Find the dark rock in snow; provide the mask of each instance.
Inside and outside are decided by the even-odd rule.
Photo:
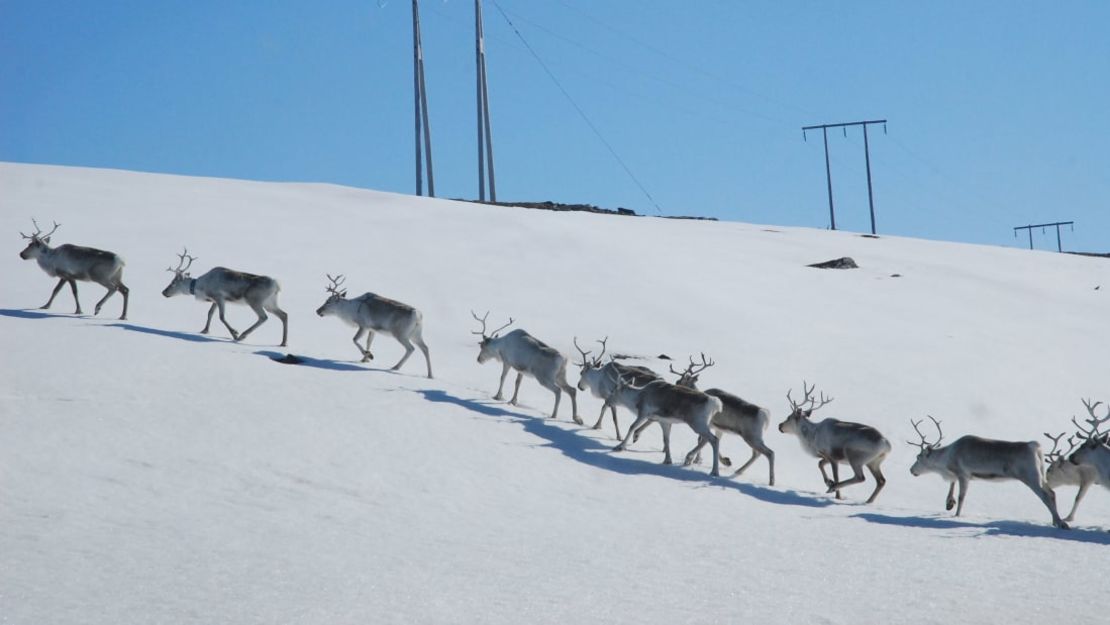
[[[840,258],[820,263],[812,264],[808,265],[808,267],[827,269],[855,269],[859,267],[852,258],[847,257]]]
[[[276,362],[284,364],[303,364],[304,360],[296,355],[291,354],[287,354],[284,356],[279,358],[277,357],[272,357],[271,359]]]

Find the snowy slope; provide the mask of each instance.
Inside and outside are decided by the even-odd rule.
[[[533,211],[432,200],[326,185],[264,183],[0,163],[0,230],[10,241],[0,275],[0,623],[731,623],[850,623],[1098,622],[1106,601],[1085,601],[1074,586],[1110,572],[1110,492],[1091,491],[1071,532],[1054,530],[1041,503],[1021,485],[974,482],[960,520],[943,511],[946,485],[934,476],[913,478],[910,418],[942,418],[948,440],[969,433],[1028,441],[1067,428],[1083,397],[1110,400],[1110,263],[1103,259],[816,230]],[[610,337],[611,350],[650,357],[706,352],[719,363],[702,375],[702,385],[723,387],[770,408],[774,420],[765,440],[777,453],[777,487],[768,487],[762,459],[739,479],[709,479],[706,467],[662,466],[658,433],[615,455],[612,429],[590,431],[571,423],[568,401],[556,422],[544,419],[553,397],[529,379],[519,409],[491,399],[500,367],[479,365],[470,309],[505,318],[570,354],[571,340]],[[861,505],[872,483],[848,488],[843,503],[825,497],[815,463],[774,427],[786,414],[785,392],[806,378],[837,399],[820,413],[879,426],[896,447],[884,468],[890,482],[874,506]],[[242,344],[229,342],[222,328],[200,337],[206,306],[189,298],[160,297],[183,244],[196,256],[195,275],[217,264],[272,275],[282,282],[281,304],[290,314],[290,351],[307,358],[307,367],[276,364],[281,325],[274,318]],[[53,284],[36,266],[17,257],[32,216],[63,223],[54,240],[115,250],[126,258],[131,319],[118,323],[118,295],[98,318],[72,316],[72,299],[63,291],[51,311],[39,311]],[[419,352],[400,375],[384,372],[402,353],[395,341],[379,336],[371,365],[359,365],[347,326],[312,314],[324,299],[325,273],[345,273],[352,293],[370,290],[421,307],[437,380],[424,380]],[[846,254],[863,268],[837,273],[803,266]],[[601,402],[582,395],[579,412],[591,423]],[[675,428],[674,449],[681,459],[694,437]],[[241,329],[254,318],[246,308],[230,308],[230,320]],[[89,311],[103,291],[83,283],[82,304]],[[743,460],[747,446],[727,437],[724,454]],[[1061,509],[1070,509],[1074,488],[1062,488]]]

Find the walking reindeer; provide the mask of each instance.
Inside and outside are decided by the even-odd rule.
[[[775,485],[774,464],[775,454],[764,442],[763,437],[771,417],[767,410],[721,389],[712,388],[701,392],[721,400],[723,407],[721,411],[714,415],[711,425],[715,434],[721,439],[725,431],[738,435],[750,446],[752,452],[748,461],[733,473],[734,477],[740,475],[760,457],[766,456],[769,467],[769,485]],[[697,390],[697,383],[700,373],[715,364],[711,359],[707,359],[703,352],[700,363],[695,362],[692,357],[685,370],[679,371],[670,366],[670,372],[678,376],[677,385]],[[686,464],[700,462],[700,451],[705,441],[699,441],[699,445],[687,455]],[[726,466],[731,466],[731,459],[722,455],[719,461]],[[638,432],[633,435],[633,442],[638,438]]]
[[[1038,442],[1016,442],[987,439],[966,434],[947,446],[940,446],[943,435],[939,421],[929,415],[937,430],[938,438],[930,443],[919,428],[921,421],[911,422],[921,441],[908,443],[920,447],[919,455],[910,470],[915,477],[930,472],[935,473],[950,483],[946,504],[947,511],[956,506],[955,516],[960,516],[969,483],[972,479],[1001,480],[1012,479],[1020,481],[1033,491],[1050,511],[1054,526],[1064,529],[1068,528],[1067,523],[1058,516],[1055,494],[1046,484],[1042,469],[1044,458]],[[957,500],[954,493],[958,482],[960,488]]]
[[[517,370],[517,375],[510,405],[517,405],[519,389],[525,374],[531,376],[542,386],[555,393],[555,402],[551,417],[556,419],[562,392],[566,390],[571,400],[573,421],[579,424],[584,424],[577,412],[576,391],[566,380],[566,359],[562,354],[520,329],[514,330],[503,336],[499,336],[499,332],[513,323],[513,319],[499,328],[487,333],[486,322],[489,312],[480,318],[471,310],[472,315],[481,325],[481,329],[471,334],[481,335],[480,350],[477,360],[481,364],[493,359],[502,362],[502,372],[498,389],[494,399],[503,400],[503,386],[510,370]]]
[[[592,427],[600,430],[606,409],[610,410],[617,440],[622,440],[616,410],[618,402],[614,397],[614,392],[621,377],[629,380],[636,385],[642,385],[660,378],[656,373],[645,367],[622,364],[613,359],[603,365],[607,338],[596,342],[601,343],[601,353],[596,357],[590,358],[591,351],[584,351],[574,338],[574,345],[581,355],[583,361],[575,364],[580,367],[580,378],[576,388],[581,391],[588,390],[595,396],[604,400],[598,419]],[[635,406],[622,406],[629,410],[635,412]]]
[[[411,306],[368,292],[351,299],[347,299],[347,290],[340,288],[345,278],[341,275],[336,277],[326,274],[331,283],[326,289],[330,297],[315,311],[320,317],[334,316],[349,325],[356,327],[357,331],[352,340],[362,356],[362,363],[374,358],[370,350],[375,331],[391,336],[404,347],[405,353],[390,370],[398,371],[415,351],[414,344],[422,351],[426,362],[428,379],[433,377],[428,349],[422,337],[422,313]],[[360,341],[366,335],[365,349],[361,346]]]
[[[222,267],[215,267],[197,278],[192,278],[188,270],[197,258],[188,255],[186,248],[180,256],[177,268],[167,268],[174,276],[170,283],[161,293],[167,298],[177,295],[192,295],[198,300],[212,302],[202,334],[209,332],[213,314],[218,310],[220,319],[235,341],[241,341],[268,319],[267,311],[276,315],[282,321],[282,346],[287,346],[288,315],[278,306],[277,297],[280,287],[279,283],[271,277],[240,272]],[[227,302],[247,304],[257,315],[257,321],[241,334],[235,330],[225,319],[225,306]]]
[[[49,309],[62,287],[68,282],[72,291],[76,307],[75,314],[82,314],[77,288],[76,280],[94,282],[108,289],[104,297],[98,301],[94,308],[94,314],[98,314],[106,301],[119,290],[123,297],[123,309],[119,319],[126,320],[130,289],[122,283],[122,274],[125,264],[123,259],[114,253],[93,248],[66,244],[51,248],[49,244],[51,236],[61,225],[55,222],[52,230],[44,234],[36,221],[32,220],[36,231],[31,235],[20,233],[23,238],[30,240],[27,246],[19,255],[24,260],[35,259],[42,270],[50,276],[60,278],[48,301],[40,308]]]
[[[1095,410],[1102,402],[1091,404],[1089,400],[1083,400],[1091,418],[1086,420],[1090,427],[1086,428],[1078,424],[1073,417],[1072,421],[1079,429],[1078,437],[1083,441],[1078,448],[1069,458],[1069,462],[1081,470],[1092,471],[1096,476],[1096,481],[1106,487],[1110,488],[1110,432],[1100,432],[1099,428],[1104,423],[1110,420],[1110,406],[1107,407],[1106,415],[1102,417],[1095,416]]]
[[[800,402],[794,402],[788,390],[787,397],[792,409],[791,414],[778,426],[780,432],[796,434],[804,450],[819,459],[818,467],[829,493],[835,493],[837,499],[841,498],[840,489],[849,485],[864,482],[863,466],[867,467],[876,480],[876,486],[866,503],[872,503],[885,485],[886,480],[881,471],[881,465],[891,450],[890,442],[876,429],[866,425],[829,418],[816,423],[810,420],[812,413],[831,402],[834,398],[826,398],[822,392],[818,401],[811,396],[816,387],[807,387],[803,380],[804,399]],[[838,467],[839,462],[847,462],[854,471],[853,477],[840,482]],[[833,478],[829,478],[825,470],[825,464],[831,464]]]
[[[683,423],[690,427],[699,437],[698,449],[707,442],[711,445],[713,453],[712,476],[719,476],[719,438],[712,430],[713,417],[723,409],[721,400],[696,390],[671,384],[660,378],[636,387],[629,379],[618,377],[615,392],[610,401],[617,401],[624,405],[635,406],[637,418],[629,428],[623,440],[613,450],[623,451],[636,430],[650,421],[657,421],[662,426],[664,446],[664,464],[671,464],[670,433],[673,424]],[[691,460],[691,455],[687,455],[687,461]]]

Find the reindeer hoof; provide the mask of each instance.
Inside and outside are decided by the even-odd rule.
[[[945,509],[949,511],[953,509],[955,507],[955,503],[957,503],[953,500],[947,500]]]
[[[721,464],[722,464],[727,467],[731,467],[732,465],[731,461],[728,457],[721,456],[720,459]]]
[[[582,419],[578,417],[574,417],[573,419],[576,424],[580,425],[584,425],[584,423]]]
[[[720,477],[720,475],[719,471],[714,471],[709,474],[713,477]]]
[[[673,463],[671,459],[670,458],[666,458],[663,462],[664,465],[672,465]]]
[[[1063,529],[1066,530],[1070,529],[1070,526],[1066,522],[1061,520],[1059,523],[1055,524],[1059,529]]]

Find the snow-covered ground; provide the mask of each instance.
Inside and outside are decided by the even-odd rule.
[[[9,243],[0,274],[0,622],[33,625],[64,623],[872,623],[1099,622],[1107,613],[1106,598],[1089,590],[1110,572],[1110,492],[1091,491],[1071,531],[1055,530],[1040,502],[1020,484],[973,482],[960,520],[942,510],[947,487],[937,476],[913,477],[910,418],[938,417],[949,441],[965,433],[1027,441],[1069,428],[1083,396],[1110,401],[1110,261],[1050,253],[792,228],[532,211],[425,199],[326,185],[264,183],[0,163],[0,231]],[[573,342],[609,336],[610,350],[649,357],[642,363],[665,371],[659,353],[678,358],[703,351],[719,363],[702,375],[702,387],[723,387],[772,410],[767,442],[778,453],[774,488],[762,459],[742,477],[711,479],[705,467],[662,466],[656,430],[624,453],[612,453],[613,430],[593,431],[571,424],[568,401],[556,421],[544,419],[553,397],[528,379],[519,408],[491,400],[500,367],[478,364],[472,309],[515,324],[570,354]],[[875,505],[862,505],[873,484],[850,487],[841,503],[826,496],[813,460],[775,427],[788,411],[784,393],[805,378],[836,399],[818,414],[874,424],[895,444],[885,468],[889,483]],[[193,274],[221,265],[275,276],[290,320],[290,349],[277,348],[281,324],[273,318],[242,344],[229,342],[222,326],[201,337],[206,306],[189,298],[160,297],[184,245],[197,257]],[[99,317],[75,317],[67,290],[49,311],[38,311],[54,284],[36,265],[17,258],[32,218],[63,223],[54,240],[115,250],[126,258],[131,298],[129,321],[115,321],[122,300],[113,298]],[[368,289],[420,307],[437,379],[425,380],[419,352],[400,374],[386,372],[402,351],[388,336],[375,339],[376,361],[360,366],[348,326],[312,314],[325,298],[325,273],[344,273],[353,295]],[[847,255],[859,261],[859,271],[821,271],[803,265]],[[748,450],[738,438],[725,438],[724,454],[743,460]],[[601,402],[581,395],[579,412],[592,423]],[[85,282],[79,290],[87,312],[103,291]],[[673,441],[678,459],[695,441],[677,427]],[[232,307],[229,318],[240,329],[254,319],[248,309]],[[302,367],[274,363],[286,350],[307,358]],[[1061,488],[1058,499],[1065,514],[1076,489]]]

